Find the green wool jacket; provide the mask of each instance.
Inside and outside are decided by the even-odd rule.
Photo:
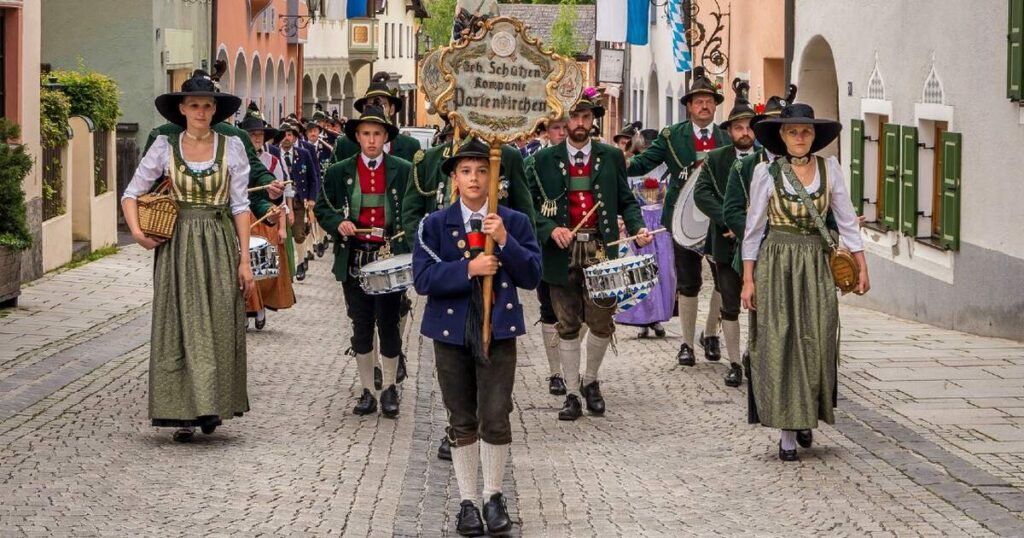
[[[420,150],[421,146],[418,140],[407,135],[399,134],[392,142],[392,146],[390,155],[402,158],[407,161],[411,162],[416,152]],[[336,140],[331,158],[328,164],[335,164],[360,153],[361,147],[342,133]]]
[[[723,237],[729,229],[726,224],[723,209],[724,192],[732,169],[737,160],[735,149],[731,145],[710,151],[700,168],[694,189],[694,199],[696,206],[710,219],[705,251],[710,253],[714,261],[720,263],[728,263],[732,261],[733,251],[736,245],[735,239]]]
[[[249,187],[261,186],[271,183],[275,179],[274,175],[267,170],[256,153],[247,132],[236,127],[226,122],[222,122],[211,127],[214,132],[228,136],[235,136],[241,139],[249,158],[250,170]],[[261,217],[275,205],[268,197],[266,190],[249,193],[250,210],[257,218]],[[158,136],[163,135],[170,137],[177,137],[184,131],[183,127],[173,123],[167,123],[157,127],[150,132],[142,154],[145,155]]]
[[[423,218],[434,211],[448,206],[451,199],[451,184],[450,177],[444,175],[440,165],[451,155],[451,142],[420,151],[414,155],[402,208],[402,222],[405,229],[415,232]],[[503,144],[501,158],[500,182],[504,185],[499,194],[499,203],[526,214],[532,225],[536,225],[533,205],[524,170],[523,160],[520,152],[511,146]],[[416,237],[412,236],[407,238],[411,248]]]
[[[348,220],[358,225],[358,216],[362,207],[362,196],[357,168],[358,155],[334,164],[328,168],[322,184],[320,194],[314,206],[314,212],[321,226],[332,236],[334,256],[333,272],[337,280],[343,282],[348,279],[350,237],[341,235],[338,228],[343,221]],[[411,164],[403,159],[386,154],[382,163],[385,170],[386,185],[385,192],[385,218],[389,224],[386,228],[386,234],[390,237],[396,235],[403,230],[400,221],[402,197]],[[390,242],[392,254],[410,253],[404,236]]]
[[[644,152],[633,157],[627,170],[629,176],[638,176],[649,172],[664,162],[667,165],[670,173],[669,185],[665,197],[662,216],[662,225],[669,230],[673,229],[672,216],[679,194],[698,157],[694,143],[692,123],[688,120],[662,130],[659,135]],[[712,136],[716,143],[716,149],[730,144],[728,136],[715,124],[712,128]]]
[[[534,201],[538,242],[542,245],[543,265],[543,280],[550,284],[564,286],[568,285],[569,255],[571,250],[560,248],[550,236],[556,227],[570,228],[568,198],[569,179],[567,141],[557,145],[543,149],[534,154],[534,162],[531,168],[530,188]],[[594,200],[602,202],[603,206],[598,211],[598,232],[602,241],[606,243],[617,239],[619,234],[617,216],[622,216],[628,231],[632,236],[645,226],[639,205],[628,184],[624,156],[621,150],[616,147],[594,141],[590,158],[592,168],[591,177]],[[549,199],[557,202],[557,213],[552,217],[544,216],[541,212],[542,204]],[[618,247],[605,247],[606,258],[613,259],[618,257]]]

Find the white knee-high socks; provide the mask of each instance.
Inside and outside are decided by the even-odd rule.
[[[562,376],[562,368],[560,359],[556,325],[543,323],[541,326],[542,330],[543,346],[549,365],[549,372],[551,376]]]
[[[397,369],[399,360],[397,356],[393,358],[382,357],[382,388],[386,389],[392,385],[396,385]]]
[[[592,332],[587,335],[587,355],[585,371],[583,376],[582,385],[588,385],[598,379],[598,372],[610,342],[610,338],[606,338],[598,337]]]
[[[709,310],[705,326],[704,335],[709,337],[712,336],[717,336],[719,330],[720,318],[720,312],[722,304],[722,300],[721,295],[718,291],[714,291],[709,304]]]
[[[581,346],[580,337],[571,340],[561,339],[559,341],[558,348],[562,369],[569,394],[577,392],[579,388],[580,358]]]
[[[693,348],[695,335],[695,331],[699,298],[697,297],[688,297],[680,295],[678,298],[678,307],[681,331],[683,342]]]
[[[485,502],[495,493],[500,493],[504,475],[505,468],[509,454],[509,445],[493,445],[481,440],[480,445],[480,456],[483,472],[483,498]]]
[[[727,357],[730,363],[740,363],[741,359],[740,344],[740,325],[738,320],[722,320],[722,330],[724,337]]]
[[[361,385],[363,389],[371,390],[371,392],[375,391],[373,370],[375,361],[375,355],[372,351],[371,353],[361,354],[356,354],[356,361]]]
[[[476,491],[478,474],[478,470],[480,462],[480,449],[477,442],[464,446],[453,446],[451,449],[454,469],[461,499],[464,500],[476,501]]]

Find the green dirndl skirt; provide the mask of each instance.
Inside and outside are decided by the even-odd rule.
[[[753,326],[750,381],[753,396],[748,416],[751,422],[774,428],[796,430],[816,428],[819,420],[833,425],[836,402],[839,336],[838,298],[829,265],[828,254],[818,234],[804,235],[776,230],[770,231],[761,248],[755,271],[756,322]]]
[[[229,209],[225,207],[197,207],[180,204],[179,214],[172,238],[156,249],[150,364],[149,416],[154,426],[180,427],[214,425],[248,411],[245,305],[239,287],[237,269],[240,262],[237,239]]]

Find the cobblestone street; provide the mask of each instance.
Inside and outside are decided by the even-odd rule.
[[[265,330],[248,332],[251,413],[188,445],[171,442],[170,430],[151,428],[146,420],[151,261],[149,253],[133,246],[80,268],[46,276],[23,290],[20,307],[0,314],[0,536],[213,536],[453,536],[458,496],[450,464],[434,457],[446,417],[432,370],[432,345],[417,335],[424,300],[416,297],[416,318],[408,329],[409,377],[403,388],[401,416],[396,420],[352,415],[358,383],[355,362],[346,355],[349,331],[340,288],[329,273],[330,255],[311,263],[310,277],[295,286],[299,304],[291,310],[269,314]],[[519,536],[1024,536],[1024,345],[929,327],[844,304],[839,418],[835,427],[822,427],[800,463],[781,463],[776,456],[777,432],[746,424],[746,389],[729,389],[721,382],[727,365],[700,360],[694,369],[677,367],[678,323],[670,320],[666,340],[638,340],[632,327],[619,327],[617,353],[608,355],[601,373],[608,414],[564,423],[555,419],[563,399],[548,394],[539,327],[520,341],[510,466],[505,490]],[[538,318],[533,294],[525,292],[529,320]]]

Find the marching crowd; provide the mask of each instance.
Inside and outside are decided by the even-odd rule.
[[[292,308],[296,301],[291,282],[304,280],[310,262],[332,250],[334,276],[342,286],[360,384],[353,413],[399,418],[405,369],[405,336],[413,290],[427,299],[420,333],[433,341],[436,373],[450,421],[437,457],[451,460],[462,500],[455,529],[463,536],[502,535],[512,528],[501,490],[512,436],[510,417],[519,337],[528,329],[518,290],[537,290],[542,335],[550,372],[546,391],[565,399],[556,419],[570,421],[606,413],[600,368],[619,324],[637,326],[641,337],[665,337],[665,322],[678,315],[682,339],[675,361],[693,367],[700,348],[708,361],[727,360],[724,383],[730,387],[748,386],[748,421],[779,430],[778,455],[782,461],[798,461],[798,447],[810,448],[818,422],[834,423],[839,349],[837,282],[829,265],[841,249],[857,264],[849,291],[866,294],[870,284],[855,213],[837,160],[816,155],[837,138],[841,125],[794,101],[796,88],[756,106],[748,102],[746,83],[734,81],[735,105],[720,125],[713,122],[724,95],[698,66],[683,101],[690,119],[658,131],[630,123],[606,145],[593,130],[605,112],[599,92],[589,90],[562,118],[544,123],[533,138],[501,147],[498,207],[489,207],[490,145],[445,127],[427,150],[391,122],[403,103],[378,74],[354,106],[360,116],[343,122],[317,111],[307,123],[292,115],[279,127],[270,126],[251,102],[237,125],[226,122],[243,106],[239,98],[218,91],[216,77],[199,70],[177,91],[156,98],[156,108],[169,122],[155,130],[121,203],[134,240],[155,253],[149,413],[153,425],[175,428],[173,439],[184,442],[250,410],[246,386],[246,332],[249,316],[261,330],[270,311]],[[166,238],[146,232],[148,206],[154,198],[172,199],[178,208],[173,234]],[[698,301],[705,262],[714,281],[711,311],[698,336]],[[741,310],[749,312],[747,345],[740,341]]]

